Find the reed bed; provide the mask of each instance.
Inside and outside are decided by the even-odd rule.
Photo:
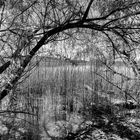
[[[122,92],[120,89],[126,90],[124,89],[130,88],[130,82],[134,87],[135,83],[134,81],[127,81],[121,76],[115,74],[111,71],[105,67],[100,66],[94,63],[77,66],[67,65],[60,65],[60,61],[58,66],[44,64],[39,64],[25,81],[18,87],[20,92],[19,94],[28,97],[24,100],[29,107],[29,102],[34,108],[38,108],[38,113],[37,117],[28,119],[32,122],[36,124],[37,120],[40,129],[40,126],[49,132],[49,134],[57,136],[59,133],[54,131],[59,128],[61,131],[61,134],[68,134],[63,129],[70,131],[76,131],[81,122],[83,122],[85,118],[87,121],[91,119],[93,115],[91,109],[90,111],[90,106],[93,104],[106,106],[113,102],[121,100],[125,100],[126,96]],[[134,77],[132,70],[127,68],[124,66],[118,67],[120,66],[115,66],[112,68],[126,76]],[[110,90],[112,94],[109,94]]]

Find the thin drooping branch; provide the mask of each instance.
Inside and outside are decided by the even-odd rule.
[[[140,15],[140,11],[139,11],[137,12],[136,12],[126,15],[123,16],[118,18],[112,19],[103,25],[106,27],[110,25],[112,23],[126,18],[133,16]]]
[[[117,88],[125,94],[127,95],[137,103],[139,102],[131,95],[131,94],[124,90],[122,90],[122,88],[117,85],[113,83],[109,80],[97,72],[93,71],[93,72],[99,76],[106,81],[112,85]]]
[[[115,9],[114,9],[105,15],[100,17],[94,18],[89,18],[88,17],[87,22],[91,21],[95,21],[98,20],[96,21],[101,20],[106,20],[114,14],[118,12],[122,12],[127,9],[131,8],[135,5],[140,4],[140,2],[135,2],[133,3],[132,3],[128,5],[122,7],[118,7]],[[132,14],[129,14],[126,16],[128,17],[130,15],[132,16],[136,14],[134,13],[130,13]],[[110,19],[109,22],[111,21],[112,23],[112,19],[113,20],[117,19],[116,18]],[[123,16],[119,19],[126,18],[125,16],[124,16]],[[106,24],[108,24],[108,22],[106,23],[105,24],[104,26],[106,26]],[[119,20],[118,18],[117,20]]]
[[[107,33],[103,32],[107,37],[111,43],[114,50],[119,54],[120,58],[122,58],[121,55],[125,56],[125,58],[126,58],[134,73],[136,77],[140,74],[137,62],[135,60],[131,59],[131,55],[130,52],[126,52],[125,50],[121,51],[116,47],[114,43],[110,37]],[[119,35],[126,44],[128,44],[127,41],[122,35],[118,34],[118,33],[117,31],[117,35]]]

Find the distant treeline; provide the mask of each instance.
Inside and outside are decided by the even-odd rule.
[[[100,67],[105,65],[105,63],[98,59],[93,59],[89,61],[84,60],[68,59],[61,59],[53,57],[39,57],[38,60],[40,60],[39,65],[41,66],[45,66],[49,67],[54,66],[61,66],[70,65],[75,66],[88,65],[92,64]],[[114,64],[114,65],[119,66],[125,66],[125,64],[121,61],[116,61]]]

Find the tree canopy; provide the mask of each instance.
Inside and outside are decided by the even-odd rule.
[[[0,49],[1,47],[0,56],[0,60],[1,68],[0,66],[1,82],[1,92],[0,101],[15,87],[27,68],[28,68],[28,65],[41,48],[45,48],[49,45],[53,48],[58,45],[59,48],[59,42],[67,43],[68,49],[70,46],[75,47],[79,45],[82,49],[76,55],[84,53],[91,49],[95,48],[99,51],[102,56],[104,55],[104,48],[110,48],[112,51],[114,57],[119,57],[121,60],[130,63],[137,77],[139,74],[139,68],[136,61],[138,57],[139,47],[140,13],[140,1],[138,0],[80,0],[12,0],[0,0]]]

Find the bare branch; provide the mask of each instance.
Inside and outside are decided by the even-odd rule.
[[[87,8],[81,21],[82,22],[84,22],[85,21],[87,17],[91,6],[94,0],[90,0],[90,1]]]
[[[11,62],[9,61],[8,61],[1,66],[0,67],[0,74],[1,74],[10,66]]]

